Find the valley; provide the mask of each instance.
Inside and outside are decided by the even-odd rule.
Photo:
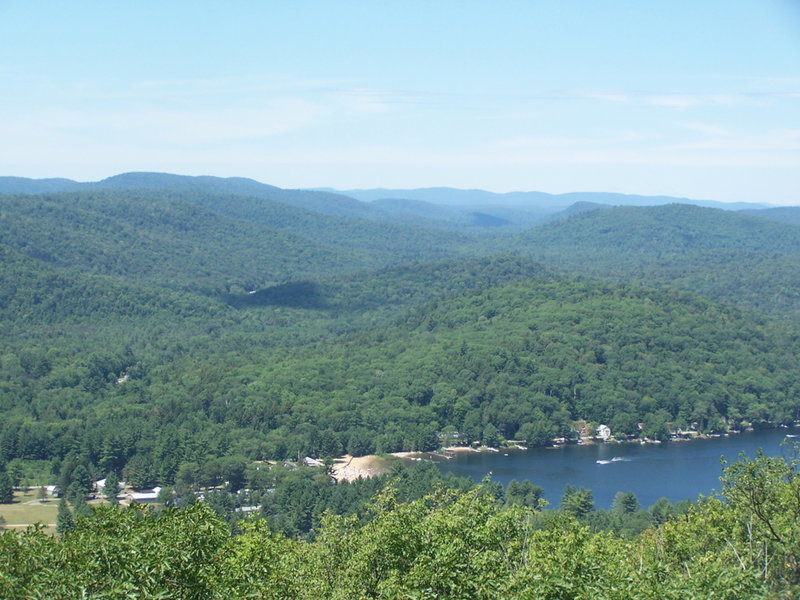
[[[642,460],[640,474],[593,484],[566,463],[550,479],[523,463],[513,475],[504,471],[505,443],[530,448],[514,457],[576,451],[579,430],[607,425],[616,440],[665,442],[678,430],[719,437],[732,430],[755,429],[752,439],[781,433],[800,422],[800,301],[797,263],[800,258],[800,232],[789,208],[766,216],[759,207],[745,212],[689,205],[562,207],[539,219],[521,202],[502,214],[475,221],[473,207],[396,202],[375,205],[329,192],[284,190],[243,180],[129,174],[94,184],[29,183],[0,197],[0,465],[18,487],[52,484],[72,502],[75,513],[101,515],[104,508],[78,508],[96,480],[111,476],[138,490],[158,489],[158,505],[191,512],[198,497],[236,532],[251,511],[265,517],[271,534],[313,541],[332,513],[371,528],[373,499],[394,493],[405,508],[445,487],[459,494],[489,493],[500,505],[556,514],[572,514],[597,532],[633,537],[696,509],[687,500],[712,491],[695,482],[687,498],[636,488],[657,468]],[[466,459],[405,464],[371,455],[433,451],[452,443],[502,448],[467,471],[456,468]],[[686,481],[715,481],[720,468],[694,458]],[[600,457],[590,467],[622,470]],[[621,493],[636,508],[620,513]],[[567,450],[548,450],[555,438],[567,443]],[[477,469],[497,473],[481,484]],[[596,485],[597,505],[590,491],[578,485]],[[707,448],[697,441],[683,447]]]

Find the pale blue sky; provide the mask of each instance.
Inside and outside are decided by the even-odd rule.
[[[675,195],[718,200],[800,204],[800,0],[702,0],[420,1],[146,2],[36,2],[0,0],[0,175],[95,180],[126,171],[152,170],[192,175],[244,176],[283,187],[330,186],[340,188],[447,186],[493,190],[593,191]]]

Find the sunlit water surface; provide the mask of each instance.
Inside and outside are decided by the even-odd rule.
[[[491,473],[491,479],[505,485],[513,479],[526,479],[544,488],[544,496],[552,504],[558,505],[565,486],[569,484],[593,490],[596,508],[609,508],[616,491],[634,491],[643,507],[651,505],[663,496],[673,501],[696,498],[699,494],[710,495],[721,490],[719,478],[722,473],[721,457],[733,462],[741,452],[753,458],[759,448],[771,456],[790,456],[791,450],[784,442],[788,440],[800,443],[800,428],[748,432],[701,440],[655,444],[608,443],[593,445],[571,445],[555,448],[535,448],[527,450],[503,450],[498,453],[461,452],[449,460],[433,457],[443,472],[470,477],[477,481]]]

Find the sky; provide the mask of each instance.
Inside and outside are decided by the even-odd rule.
[[[791,205],[800,203],[800,0],[535,0],[269,1],[73,2],[0,0],[0,175],[94,181],[130,170],[245,177],[286,188],[411,188],[435,186],[558,193],[596,191]]]

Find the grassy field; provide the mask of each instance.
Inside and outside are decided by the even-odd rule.
[[[44,524],[54,531],[57,511],[57,499],[50,497],[44,502],[37,499],[38,488],[33,488],[25,493],[17,491],[14,494],[14,502],[10,504],[0,504],[0,514],[5,520],[4,527],[8,529],[23,529],[27,526],[39,522]]]

